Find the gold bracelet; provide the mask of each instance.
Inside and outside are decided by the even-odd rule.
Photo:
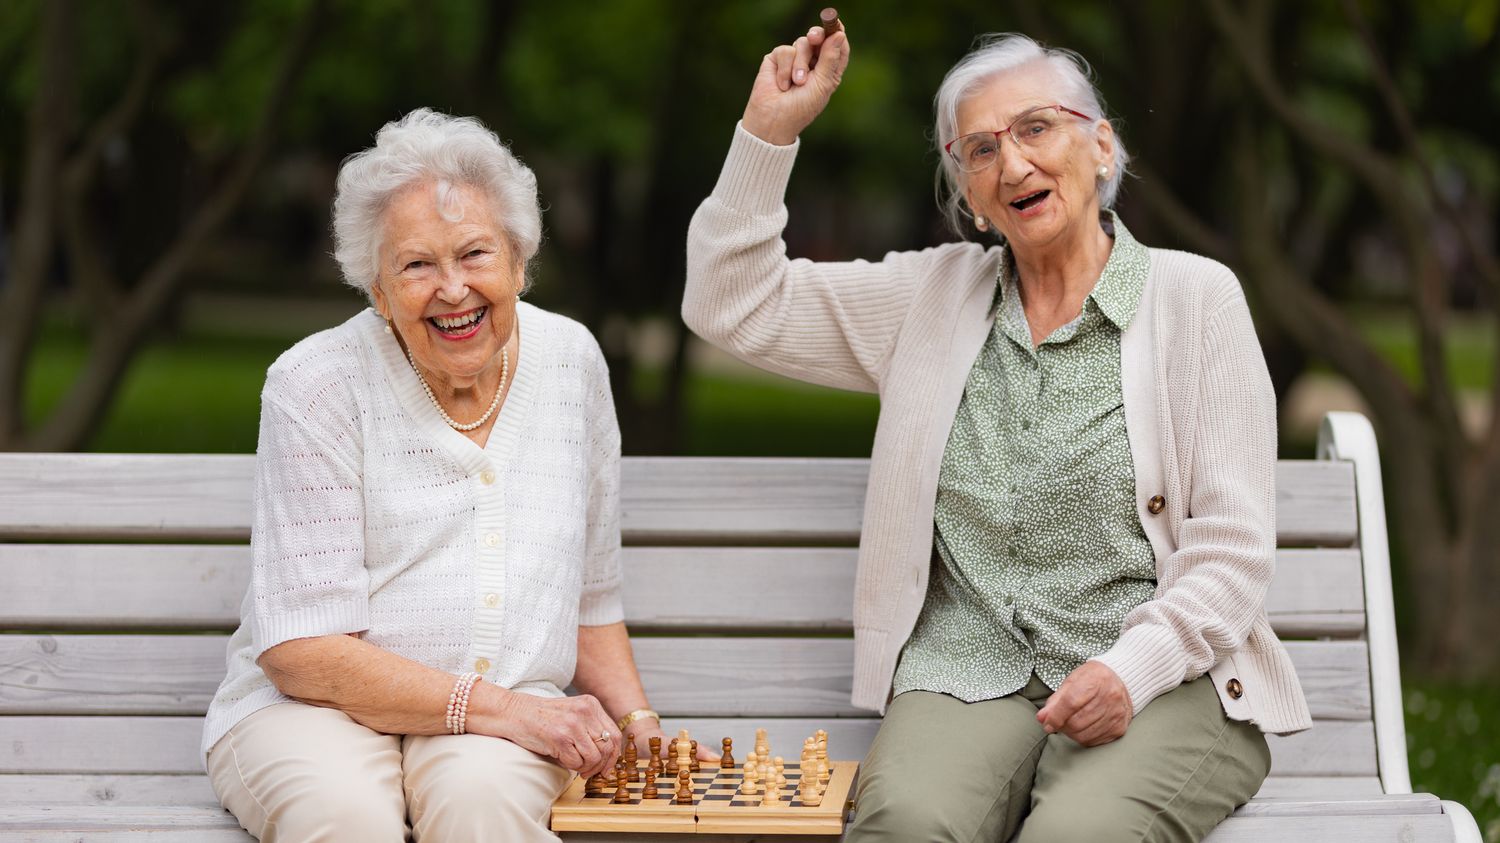
[[[620,719],[617,724],[622,733],[632,724],[637,721],[642,719],[651,718],[660,719],[658,714],[653,710],[646,708],[632,711]]]

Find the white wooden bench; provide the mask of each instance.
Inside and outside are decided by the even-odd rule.
[[[201,716],[224,672],[225,637],[235,626],[247,578],[252,456],[0,454],[0,840],[105,840],[242,841],[250,839],[217,804],[199,764]],[[708,736],[732,735],[744,747],[756,726],[769,727],[773,744],[790,746],[818,727],[827,728],[836,757],[861,757],[879,720],[849,705],[853,577],[867,463],[858,460],[632,458],[622,468],[627,611],[642,674],[655,707],[673,722]],[[1325,423],[1317,460],[1283,461],[1278,468],[1278,571],[1267,602],[1273,623],[1288,645],[1306,689],[1317,727],[1298,736],[1272,740],[1273,772],[1259,796],[1228,819],[1209,840],[1387,841],[1446,840],[1479,843],[1478,828],[1463,806],[1409,790],[1383,503],[1373,433],[1360,415],[1334,414]]]

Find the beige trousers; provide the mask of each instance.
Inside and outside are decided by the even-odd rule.
[[[400,736],[380,734],[355,722],[341,711],[287,702],[257,711],[237,724],[209,751],[208,768],[214,792],[244,828],[265,843],[299,843],[315,841],[497,841],[557,841],[547,827],[551,804],[571,780],[572,772],[507,740],[478,735]]]

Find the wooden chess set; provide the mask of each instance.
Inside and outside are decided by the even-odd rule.
[[[555,831],[841,835],[857,766],[857,762],[828,760],[826,732],[822,730],[805,740],[798,765],[788,770],[782,757],[772,755],[764,729],[757,729],[755,748],[741,764],[734,759],[731,738],[722,739],[723,755],[718,765],[697,761],[697,742],[684,730],[664,748],[659,738],[650,739],[650,757],[639,759],[632,739],[626,739],[626,751],[612,771],[586,780],[576,778],[552,806],[551,827]]]

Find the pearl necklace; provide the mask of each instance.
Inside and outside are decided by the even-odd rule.
[[[487,422],[498,407],[508,379],[508,350],[502,346],[502,376],[493,399],[487,411],[477,420],[468,424],[461,424],[455,421],[441,405],[418,368],[408,347],[407,357],[425,393],[444,421],[451,427],[459,431],[467,432],[478,428]]]

